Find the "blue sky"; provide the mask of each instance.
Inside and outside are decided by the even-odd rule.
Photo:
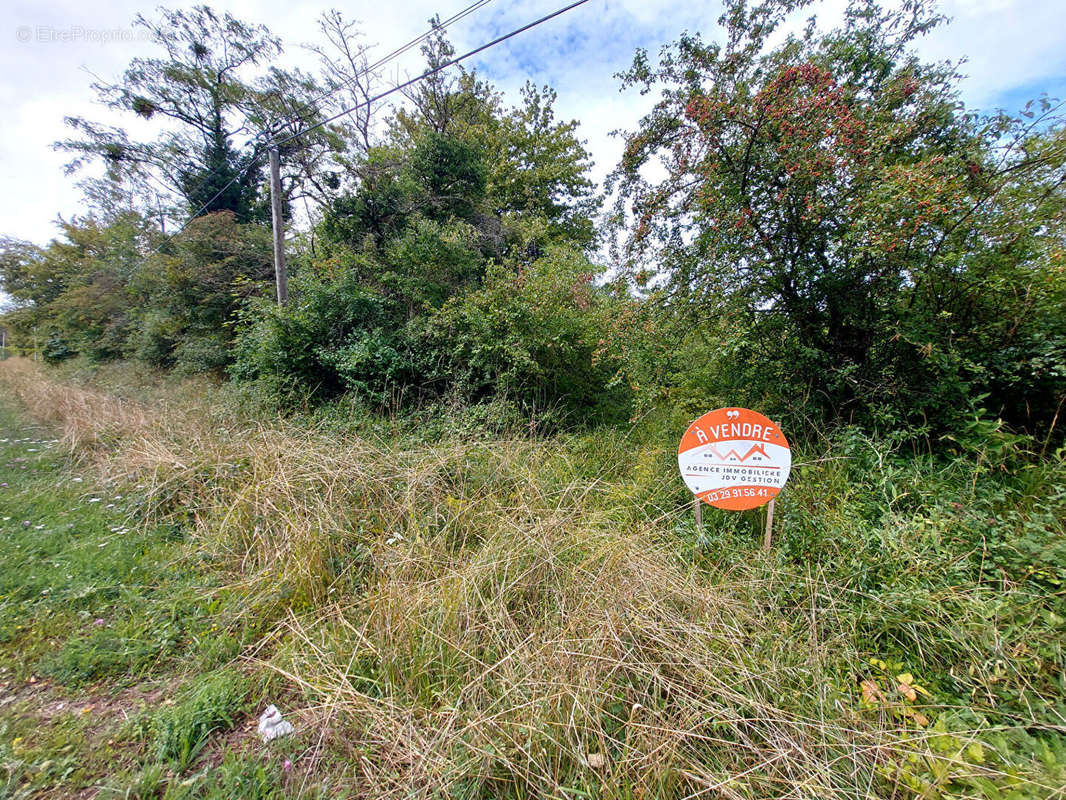
[[[0,102],[7,113],[0,134],[0,234],[43,242],[55,234],[54,218],[81,213],[80,193],[61,169],[66,157],[53,151],[50,143],[67,135],[61,119],[71,113],[118,124],[129,123],[94,104],[89,87],[93,73],[112,80],[132,58],[154,53],[129,27],[138,10],[150,15],[154,4],[114,0],[103,6],[68,0],[8,0],[5,27],[0,29]],[[634,92],[620,93],[615,73],[628,67],[637,46],[654,52],[684,29],[699,30],[713,39],[721,4],[686,0],[592,0],[584,5],[479,56],[473,64],[513,101],[525,80],[552,85],[558,92],[557,113],[560,118],[577,118],[596,161],[595,176],[600,180],[617,161],[622,146],[609,131],[634,127],[650,101]],[[1066,97],[1066,35],[1061,0],[943,0],[940,9],[954,20],[921,42],[920,51],[926,59],[965,59],[963,96],[971,107],[1016,109],[1042,92]],[[432,13],[447,17],[467,4],[467,0],[395,0],[391,3],[352,0],[342,5],[346,16],[360,20],[368,38],[383,53],[423,32]],[[286,43],[286,64],[308,66],[312,60],[298,45],[316,39],[315,19],[329,5],[292,0],[233,0],[211,4],[250,21],[267,23]],[[496,0],[449,31],[460,53],[564,5],[564,0]],[[420,59],[414,55],[391,67],[385,79],[395,80],[420,72]],[[837,19],[845,0],[826,0],[814,6],[821,21]]]

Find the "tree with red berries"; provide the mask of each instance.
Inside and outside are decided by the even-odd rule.
[[[699,390],[755,401],[775,392],[778,403],[827,417],[938,425],[973,411],[983,395],[1023,426],[1066,386],[1061,267],[1056,273],[1049,259],[1062,249],[1063,143],[1050,103],[1017,118],[971,114],[958,99],[959,73],[949,64],[923,64],[913,52],[914,41],[942,21],[928,0],[910,0],[888,11],[871,0],[851,0],[841,27],[824,33],[812,17],[802,31],[781,37],[782,26],[811,0],[729,1],[723,16],[724,42],[715,45],[689,33],[663,49],[657,65],[639,51],[623,82],[660,98],[635,132],[627,135],[623,159],[613,176],[618,199],[615,218],[629,277],[652,293],[673,320],[684,320],[688,347],[703,348],[709,376]],[[1025,361],[1041,357],[1052,379],[1039,403],[1019,401]],[[995,366],[993,355],[1013,346],[1018,362]],[[1020,281],[1040,288],[1015,292],[1004,284]],[[1041,326],[1040,343],[1029,335]]]

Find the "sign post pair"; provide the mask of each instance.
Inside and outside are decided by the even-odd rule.
[[[721,408],[702,415],[689,426],[681,440],[678,451],[679,468],[686,485],[694,493],[697,525],[702,525],[702,503],[727,510],[740,511],[757,508],[768,503],[764,548],[768,550],[770,546],[775,498],[787,481],[791,466],[790,446],[779,426],[760,413],[745,408]]]

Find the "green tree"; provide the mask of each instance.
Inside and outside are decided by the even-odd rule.
[[[453,73],[438,73],[410,90],[411,108],[398,110],[390,124],[388,142],[395,151],[408,152],[425,146],[421,142],[457,140],[479,155],[485,175],[483,214],[508,223],[513,217],[541,216],[547,223],[545,231],[554,242],[589,247],[595,238],[594,217],[600,204],[589,174],[592,158],[577,135],[578,121],[556,121],[554,109],[557,94],[549,87],[538,87],[528,82],[522,90],[520,104],[505,108],[502,95],[472,73],[457,67]],[[455,52],[441,32],[423,46],[428,70],[444,64]]]
[[[185,10],[159,9],[157,20],[138,15],[133,25],[144,29],[162,53],[160,57],[134,59],[116,83],[98,82],[92,86],[101,102],[110,108],[163,123],[162,132],[152,141],[134,141],[122,127],[103,126],[78,116],[66,119],[77,135],[56,145],[58,149],[75,154],[67,169],[72,173],[97,160],[106,166],[105,182],[133,181],[153,193],[160,185],[182,199],[186,213],[233,212],[240,222],[268,219],[261,188],[265,154],[272,138],[292,133],[320,120],[330,97],[311,76],[271,66],[282,51],[281,41],[264,26],[247,23],[202,5]],[[287,195],[322,187],[314,181],[324,155],[344,148],[339,126],[326,126],[289,143],[285,153]],[[336,17],[341,43],[354,32]]]
[[[530,262],[549,244],[588,246],[594,238],[592,184],[588,177],[589,157],[575,134],[576,123],[556,123],[552,107],[556,96],[549,90],[526,86],[520,107],[504,108],[501,95],[471,72],[435,73],[410,92],[411,106],[394,113],[384,141],[369,148],[364,157],[349,165],[354,189],[327,202],[319,232],[326,256],[346,250],[362,255],[349,266],[364,276],[365,286],[404,310],[404,322],[425,309],[438,307],[454,294],[478,286],[490,261],[502,261],[522,249]],[[439,30],[423,48],[429,70],[448,62],[454,51]]]
[[[962,349],[958,340],[973,336],[980,319],[968,313],[981,305],[1011,303],[989,280],[1005,281],[1011,268],[1036,276],[1042,267],[1025,255],[1020,239],[1003,250],[1015,234],[1012,190],[1051,164],[1023,146],[1032,121],[967,114],[957,97],[958,74],[948,65],[922,63],[913,53],[913,42],[941,21],[926,0],[887,10],[868,0],[851,0],[840,28],[822,33],[814,23],[774,48],[768,44],[787,14],[810,4],[804,0],[730,1],[721,20],[726,38],[720,46],[687,34],[664,51],[657,65],[639,51],[624,83],[662,97],[627,140],[624,158],[612,178],[619,191],[616,221],[630,220],[623,240],[630,276],[653,290],[667,313],[684,315],[711,343],[727,338],[700,391],[716,386],[734,397],[776,396],[778,403],[817,408],[826,417],[942,424],[975,404],[988,356],[1006,343],[985,339],[980,348]],[[1044,181],[1053,196],[1062,193],[1058,174]],[[1038,221],[1021,239],[1036,235]]]
[[[140,143],[131,141],[124,129],[101,126],[79,117],[66,120],[82,138],[66,140],[57,146],[76,155],[69,168],[78,169],[90,160],[102,159],[111,177],[157,175],[183,197],[190,211],[230,210],[243,220],[249,220],[258,201],[259,167],[254,165],[265,143],[253,141],[247,149],[238,150],[233,138],[258,130],[260,104],[247,72],[279,56],[282,43],[264,27],[244,23],[227,13],[220,16],[206,6],[196,6],[188,11],[161,9],[158,22],[138,14],[133,25],[147,30],[153,43],[164,51],[163,57],[133,59],[119,83],[96,83],[93,87],[101,101],[110,108],[131,113],[146,119],[163,118],[169,125],[156,141]]]
[[[304,267],[293,279],[290,305],[282,308],[266,299],[253,301],[244,309],[231,374],[239,380],[254,380],[280,398],[292,393],[330,397],[349,390],[374,403],[386,403],[393,389],[414,384],[404,329],[397,321],[397,313],[384,298],[366,288],[363,270],[328,260]]]
[[[578,121],[557,122],[553,111],[557,95],[549,86],[539,87],[527,82],[522,91],[522,102],[504,113],[490,116],[477,127],[477,138],[483,142],[490,157],[486,194],[494,210],[501,215],[537,215],[547,222],[549,235],[556,241],[565,241],[581,247],[588,247],[594,242],[596,234],[593,220],[598,210],[595,186],[588,174],[592,164],[591,156],[577,136]]]
[[[25,339],[30,330],[37,327],[39,339],[51,341],[51,350],[72,355],[81,352],[96,360],[113,358],[123,354],[131,320],[132,303],[126,290],[157,235],[154,225],[136,213],[125,213],[105,222],[92,218],[62,222],[63,234],[44,247],[9,241],[0,257],[0,286],[17,300],[20,306],[4,317]]]
[[[129,341],[135,356],[158,366],[176,366],[187,371],[220,371],[232,361],[233,324],[238,310],[248,298],[269,293],[263,289],[273,277],[272,243],[269,230],[261,226],[240,224],[233,212],[219,212],[194,219],[181,234],[169,242],[166,249],[144,260],[131,280],[129,288],[137,309],[137,325]]]

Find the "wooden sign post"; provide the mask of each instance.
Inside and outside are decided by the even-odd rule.
[[[685,432],[678,449],[678,463],[683,480],[694,495],[697,525],[702,531],[702,503],[728,510],[739,511],[757,508],[769,503],[764,538],[764,549],[769,550],[771,541],[775,498],[787,481],[791,466],[791,452],[788,442],[778,425],[757,412],[740,408],[722,408],[705,414],[693,422]]]
[[[767,514],[764,538],[764,551],[769,551],[771,546],[772,529],[775,503],[775,499],[771,498],[767,507]]]

